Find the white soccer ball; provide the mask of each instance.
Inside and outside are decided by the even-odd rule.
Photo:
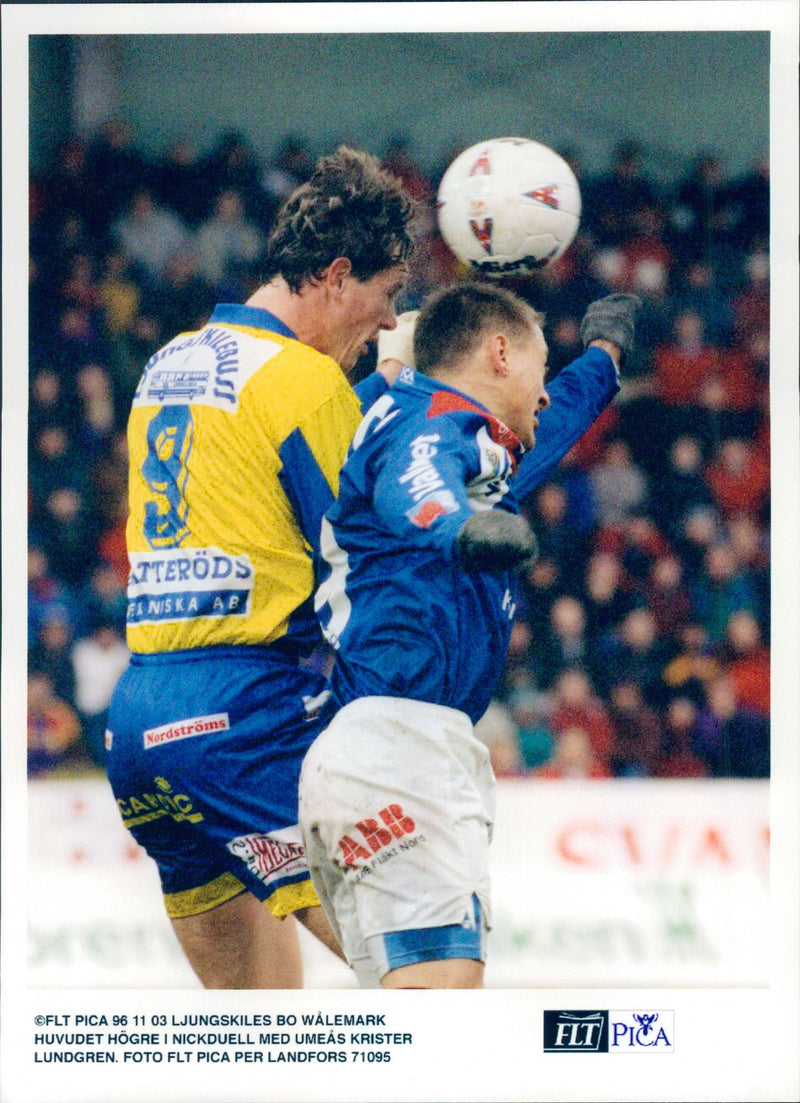
[[[437,198],[437,217],[442,238],[461,261],[483,274],[494,277],[523,275],[552,264],[571,244],[578,230],[581,211],[580,189],[574,173],[562,157],[546,145],[526,138],[505,137],[487,140],[464,149],[450,164],[441,180]]]

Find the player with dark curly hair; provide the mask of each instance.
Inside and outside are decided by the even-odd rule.
[[[314,174],[307,183],[298,187],[282,205],[267,245],[263,272],[265,282],[281,277],[291,290],[298,293],[309,278],[320,279],[334,255],[347,256],[357,280],[366,281],[381,271],[405,262],[410,254],[410,241],[405,232],[409,199],[396,179],[376,169],[370,156],[359,151],[340,149],[336,154],[321,158]]]
[[[394,302],[406,279],[413,205],[401,183],[367,154],[344,147],[320,160],[312,177],[288,198],[279,212],[266,251],[265,281],[243,305],[220,304],[200,331],[180,334],[149,359],[135,395],[130,416],[128,643],[133,657],[114,694],[106,737],[109,777],[125,824],[158,865],[167,912],[192,966],[205,987],[277,988],[303,985],[296,927],[279,919],[293,914],[329,945],[336,947],[309,877],[297,821],[297,788],[302,757],[320,729],[320,709],[329,693],[324,676],[303,659],[321,636],[311,603],[322,518],[337,492],[339,472],[362,412],[389,384],[378,372],[353,390],[346,376],[378,332],[396,327]]]

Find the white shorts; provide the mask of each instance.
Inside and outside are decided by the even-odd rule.
[[[495,783],[486,746],[474,736],[471,721],[460,710],[392,697],[369,697],[347,704],[309,748],[301,771],[299,817],[314,885],[346,956],[363,987],[375,986],[385,973],[401,965],[447,957],[485,959],[485,933],[491,925],[488,853],[495,807]]]

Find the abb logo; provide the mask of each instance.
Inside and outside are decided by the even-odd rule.
[[[354,866],[360,860],[366,860],[393,841],[413,832],[417,828],[413,818],[405,814],[401,806],[397,804],[391,804],[378,812],[381,823],[374,819],[367,819],[357,822],[355,826],[370,850],[349,835],[343,835],[338,844],[343,854],[345,865]]]

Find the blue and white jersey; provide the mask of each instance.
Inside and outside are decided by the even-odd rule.
[[[516,436],[483,407],[459,391],[405,368],[395,385],[371,406],[359,428],[341,475],[339,494],[322,524],[320,581],[314,604],[326,637],[336,652],[331,688],[338,707],[364,696],[399,696],[463,710],[475,723],[487,707],[504,664],[517,598],[517,579],[509,572],[467,574],[454,556],[459,529],[475,510],[498,509],[519,512],[510,484],[518,466],[526,492],[545,478],[618,390],[616,372],[607,354],[595,348],[563,371],[550,387],[552,408],[541,414],[537,448],[524,458]],[[542,458],[525,472],[543,443]]]

